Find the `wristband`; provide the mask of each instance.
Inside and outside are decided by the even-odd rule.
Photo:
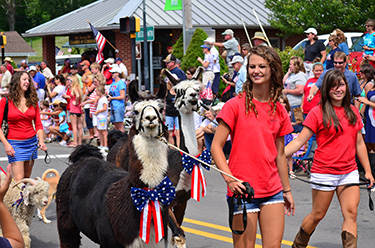
[[[290,190],[283,190],[283,193],[286,193],[291,192],[291,188]]]

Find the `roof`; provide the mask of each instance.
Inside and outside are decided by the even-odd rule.
[[[24,40],[22,36],[15,31],[8,31],[3,33],[5,34],[7,40],[7,44],[5,46],[5,56],[11,56],[9,57],[16,56],[35,56],[36,54],[35,50],[33,50],[31,46]]]
[[[66,35],[74,33],[90,32],[91,30],[87,22],[87,19],[98,30],[119,29],[119,19],[123,17],[134,15],[141,19],[141,26],[143,23],[143,0],[99,0],[90,4],[26,31],[22,36],[29,37],[53,35]],[[246,0],[213,0],[209,1],[191,0],[192,4],[192,21],[193,27],[200,27],[204,26],[225,28],[229,27],[234,28],[243,26],[241,19],[242,17],[247,27],[259,27],[258,23],[251,9],[255,9],[262,25],[266,27],[271,27],[267,19],[271,12],[264,7],[264,0],[256,0],[252,1]],[[146,17],[147,25],[157,28],[182,28],[182,11],[164,11],[165,0],[146,0]]]

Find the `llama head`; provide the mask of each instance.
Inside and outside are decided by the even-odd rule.
[[[186,113],[196,111],[198,110],[199,106],[198,102],[200,93],[202,89],[202,85],[199,81],[192,79],[194,80],[185,80],[174,86],[173,88],[176,93],[175,107],[176,107],[178,111]]]
[[[165,96],[166,92],[165,82],[160,81],[160,88],[158,94],[154,96],[152,95],[147,95],[147,96],[139,94],[136,88],[138,83],[136,80],[135,80],[130,83],[129,88],[129,95],[133,104],[133,112],[134,116],[133,121],[133,125],[138,132],[146,137],[153,138],[157,137],[165,133],[166,128],[164,124],[163,113],[164,108],[164,104],[162,100]]]

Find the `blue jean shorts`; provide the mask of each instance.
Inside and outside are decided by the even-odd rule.
[[[168,128],[168,130],[179,130],[179,124],[177,115],[176,117],[169,116],[165,116],[166,122],[167,123],[165,123]]]
[[[260,198],[254,198],[252,202],[250,203],[249,203],[245,201],[247,213],[253,213],[260,212],[260,206],[267,205],[271,204],[284,203],[283,193],[281,190],[280,192],[274,195],[268,197]],[[238,207],[236,199],[234,202],[234,215],[241,214],[243,213],[243,205]],[[230,205],[231,197],[227,197],[228,208]]]
[[[123,122],[124,118],[125,111],[125,107],[121,107],[123,108],[114,109],[110,111],[111,113],[110,118],[110,122],[114,123]]]

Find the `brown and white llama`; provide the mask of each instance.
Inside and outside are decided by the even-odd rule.
[[[103,248],[132,247],[163,247],[167,245],[168,204],[174,197],[174,189],[167,176],[168,165],[167,156],[167,146],[156,139],[160,136],[167,138],[166,128],[163,122],[162,113],[164,106],[161,100],[149,99],[141,99],[138,94],[131,97],[138,99],[133,105],[134,121],[127,140],[128,166],[128,171],[118,168],[112,164],[105,161],[97,148],[89,145],[78,146],[69,158],[71,164],[62,175],[57,189],[56,198],[59,237],[61,248],[75,248],[80,246],[80,231]],[[141,225],[141,219],[147,219],[147,210],[156,212],[158,217],[153,219],[150,224]],[[162,85],[158,95],[159,99],[165,97],[165,85]]]

